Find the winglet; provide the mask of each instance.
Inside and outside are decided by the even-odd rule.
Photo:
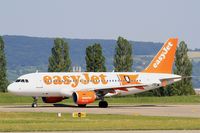
[[[153,59],[149,65],[143,72],[150,73],[172,73],[173,64],[174,60],[174,55],[175,55],[178,42],[178,38],[170,38],[163,46],[157,54]]]

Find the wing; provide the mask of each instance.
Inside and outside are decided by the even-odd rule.
[[[128,85],[120,86],[116,86],[112,87],[114,86],[99,88],[89,88],[86,90],[95,91],[98,96],[103,96],[107,94],[107,93],[111,93],[113,94],[118,90],[124,91],[127,92],[131,89],[135,89],[144,90],[144,87],[149,86],[146,84],[138,84],[140,85],[136,84],[134,85]]]
[[[105,87],[104,85],[104,87],[94,88],[88,88],[86,89],[91,91],[94,90],[92,91],[105,90],[115,89],[122,88],[132,88],[145,87],[149,85],[147,84],[136,84],[134,85],[135,84],[129,85],[117,86],[109,86]]]

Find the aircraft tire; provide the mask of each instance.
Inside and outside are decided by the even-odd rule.
[[[36,103],[32,103],[32,107],[34,108],[38,106],[37,105]]]
[[[99,107],[102,108],[107,108],[108,106],[108,105],[107,101],[100,101],[99,103]]]

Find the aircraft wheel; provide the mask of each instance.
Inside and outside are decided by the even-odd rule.
[[[33,106],[34,108],[38,106],[38,104],[37,106],[38,97],[34,96],[36,97],[33,97],[34,100],[32,104],[32,108]]]
[[[99,103],[99,107],[102,108],[107,108],[108,106],[108,105],[107,101],[100,101]]]
[[[86,107],[86,104],[78,104],[78,107]]]
[[[32,103],[32,107],[34,108],[37,107],[37,103]]]

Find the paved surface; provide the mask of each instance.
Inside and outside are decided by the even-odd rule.
[[[121,105],[111,106],[107,108],[99,108],[95,106],[89,106],[85,108],[80,108],[75,106],[61,105],[52,106],[50,105],[44,106],[40,106],[36,108],[29,107],[31,106],[29,105],[9,105],[11,106],[5,105],[7,106],[0,106],[0,112],[56,112],[54,113],[63,112],[71,113],[74,112],[85,112],[89,114],[120,114],[137,115],[156,116],[170,116],[189,117],[199,117],[200,119],[200,105],[124,105],[126,106]]]
[[[154,130],[150,131],[144,130],[146,131],[75,131],[59,132],[49,132],[52,133],[200,133],[200,130]],[[46,132],[27,132],[30,133],[48,133]],[[26,133],[24,132],[16,132],[19,133]],[[15,132],[8,132],[11,133],[17,133]]]

